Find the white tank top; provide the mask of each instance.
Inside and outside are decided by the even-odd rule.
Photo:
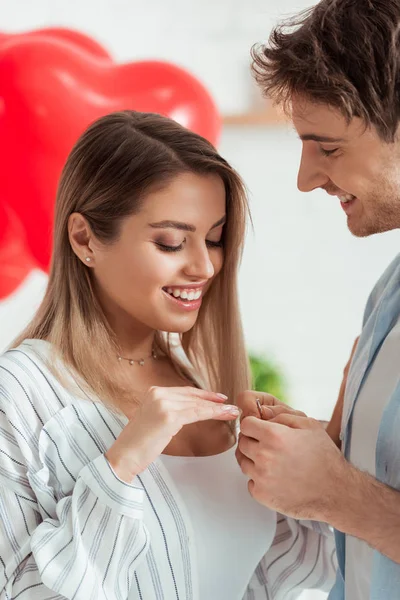
[[[200,599],[219,600],[242,600],[249,582],[258,564],[271,545],[274,538],[276,526],[276,513],[262,506],[252,499],[247,488],[247,479],[242,473],[236,461],[235,454],[235,447],[223,453],[206,457],[181,457],[161,455],[161,459],[183,500],[192,523],[197,554],[199,593]]]

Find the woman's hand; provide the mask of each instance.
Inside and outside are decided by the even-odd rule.
[[[343,376],[338,397],[331,419],[326,428],[327,432],[339,449],[341,446],[340,434],[344,400],[345,393],[348,375],[352,359],[356,350],[359,338],[357,337],[353,345],[350,357],[344,369]]]
[[[119,478],[130,483],[134,477],[146,469],[163,451],[184,425],[196,422],[213,419],[226,421],[236,419],[239,415],[238,407],[224,404],[226,397],[222,395],[188,386],[189,387],[154,387],[150,388],[142,404],[105,455],[111,466]]]

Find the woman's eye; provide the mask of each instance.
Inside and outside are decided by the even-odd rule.
[[[222,240],[221,240],[217,242],[216,241],[206,240],[206,245],[211,248],[218,248],[222,247]]]
[[[325,156],[330,156],[337,152],[338,148],[337,148],[330,150],[325,149],[321,148],[320,149],[321,153]]]
[[[173,246],[164,244],[160,242],[156,242],[157,247],[162,251],[165,252],[176,252],[182,250],[183,246],[183,242],[177,246]]]
[[[172,245],[168,245],[161,242],[155,242],[156,245],[161,251],[166,252],[177,252],[183,249],[184,244],[187,240],[185,238],[182,243],[178,245],[174,246]],[[218,241],[217,241],[206,240],[206,243],[207,247],[212,248],[218,248],[222,247],[222,240]]]

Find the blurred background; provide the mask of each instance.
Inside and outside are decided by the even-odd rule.
[[[311,5],[307,0],[167,0],[36,0],[1,0],[0,21],[3,34],[20,33],[46,27],[62,27],[77,30],[92,38],[108,51],[117,63],[145,60],[163,60],[183,68],[202,83],[213,99],[221,119],[221,128],[216,143],[223,156],[234,165],[244,179],[249,191],[254,228],[249,230],[240,277],[240,298],[247,342],[260,382],[272,381],[291,404],[317,418],[329,419],[340,384],[342,371],[361,325],[362,314],[369,291],[380,274],[397,252],[400,234],[396,231],[366,239],[354,239],[346,228],[346,220],[338,200],[319,190],[305,196],[296,190],[296,177],[300,154],[300,143],[290,125],[281,121],[262,97],[252,80],[249,68],[251,45],[267,39],[270,29],[277,20]],[[41,300],[46,284],[45,271],[33,260],[32,267],[24,269],[17,285],[0,299],[0,350],[5,349],[32,315]],[[0,250],[4,273],[8,276],[14,267],[11,259],[6,274],[7,253]],[[321,593],[306,593],[303,600],[325,598]],[[262,379],[262,360],[269,377]],[[24,178],[23,163],[18,177]],[[30,227],[36,227],[33,218]]]

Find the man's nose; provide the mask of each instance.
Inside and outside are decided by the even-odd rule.
[[[303,149],[298,173],[297,184],[299,191],[304,192],[309,192],[317,188],[325,188],[330,180],[328,175],[324,171],[318,159],[313,152],[312,155],[308,150]]]

